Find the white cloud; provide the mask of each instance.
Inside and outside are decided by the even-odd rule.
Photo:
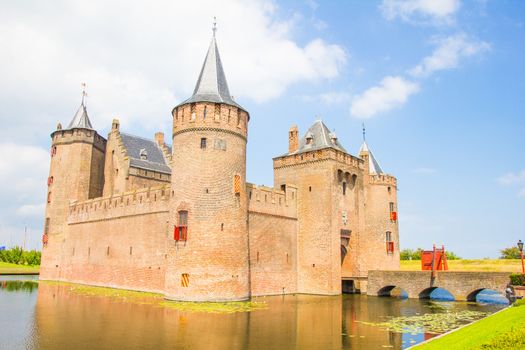
[[[387,76],[381,81],[379,85],[368,89],[363,94],[356,96],[352,102],[350,109],[351,115],[358,118],[370,118],[381,112],[384,112],[403,105],[407,100],[409,96],[419,91],[419,86],[417,83],[409,81],[399,76]]]
[[[512,172],[510,172],[499,177],[497,180],[498,183],[503,186],[513,186],[518,187],[518,194],[517,192],[518,197],[525,197],[525,169],[521,171],[516,173]]]
[[[404,21],[413,23],[442,25],[443,24],[452,24],[454,15],[460,8],[460,0],[383,0],[380,8],[383,14],[387,19],[391,20],[399,17]]]
[[[465,33],[460,33],[437,41],[438,46],[430,56],[424,58],[420,64],[413,68],[410,72],[410,74],[416,77],[427,77],[437,71],[455,68],[458,66],[460,58],[473,56],[490,50],[490,44],[486,42],[470,39]]]
[[[281,16],[279,9],[271,0],[246,1],[232,0],[223,1],[203,0],[182,3],[168,0],[150,2],[140,1],[77,1],[56,1],[49,7],[38,1],[27,3],[14,2],[3,4],[0,16],[0,77],[0,103],[2,107],[0,118],[7,127],[0,131],[0,138],[10,140],[18,133],[26,132],[20,125],[35,125],[35,130],[45,130],[46,135],[58,122],[67,123],[77,107],[80,97],[80,82],[88,83],[89,111],[95,127],[107,127],[115,116],[120,116],[123,125],[135,123],[149,132],[169,123],[171,108],[191,94],[211,37],[212,18],[218,16],[218,43],[231,92],[242,105],[243,98],[261,102],[280,96],[293,84],[330,79],[338,76],[347,59],[347,55],[342,47],[317,38],[298,44],[292,34],[299,24],[301,16],[294,14]],[[6,123],[15,117],[13,110],[19,123]],[[29,97],[32,104],[25,104]]]
[[[351,94],[347,92],[339,91],[330,91],[322,93],[313,96],[309,95],[302,96],[302,99],[307,102],[321,102],[326,105],[335,105],[343,103],[349,101],[351,98]]]
[[[525,183],[525,169],[517,173],[511,172],[510,172],[499,177],[497,180],[500,185],[502,185],[506,186]]]

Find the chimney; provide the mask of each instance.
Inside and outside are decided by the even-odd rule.
[[[112,130],[119,130],[119,127],[120,123],[118,119],[113,119],[112,124]]]
[[[162,132],[158,132],[156,133],[155,134],[155,139],[157,143],[159,146],[163,146],[164,144],[164,133]]]
[[[289,135],[289,152],[290,154],[296,152],[299,148],[298,128],[295,124],[290,128]]]

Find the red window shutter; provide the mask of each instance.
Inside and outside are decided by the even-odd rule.
[[[181,240],[182,240],[186,241],[187,239],[187,228],[188,227],[185,226],[181,227],[182,231],[181,229],[182,233],[182,237]]]
[[[395,221],[397,221],[397,212],[393,211],[394,212],[390,212],[390,220]]]
[[[180,234],[179,227],[176,226],[174,230],[174,239],[175,241],[179,241],[180,237]]]

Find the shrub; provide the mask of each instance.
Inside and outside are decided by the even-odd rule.
[[[6,250],[0,251],[0,261],[14,264],[23,265],[32,265],[30,266],[40,265],[41,257],[41,252],[34,250],[29,251],[25,251],[20,247],[16,247]]]
[[[511,284],[514,285],[521,286],[525,286],[525,274],[511,274],[510,276]]]
[[[501,256],[500,254],[500,259],[520,259],[520,252],[518,248],[519,247],[511,247],[507,248],[500,250]]]

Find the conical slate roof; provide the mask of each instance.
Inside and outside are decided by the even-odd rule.
[[[214,35],[211,42],[192,96],[180,104],[178,105],[195,102],[206,102],[223,103],[238,107],[244,110],[245,109],[235,102],[231,97],[216,42],[215,35]]]
[[[359,154],[360,156],[364,155],[368,155],[369,157],[369,174],[375,175],[384,174],[385,174],[372,152],[369,148],[366,142],[363,142],[363,143],[360,149]]]
[[[87,114],[87,111],[83,101],[82,102],[80,106],[75,115],[71,121],[68,126],[68,129],[76,128],[93,129],[91,123]]]
[[[308,130],[303,138],[299,142],[299,147],[297,151],[292,153],[299,153],[322,149],[327,148],[334,148],[340,151],[347,153],[347,152],[344,148],[339,142],[335,136],[335,133],[331,133],[328,128],[321,120],[317,120]],[[311,139],[308,143],[307,139]]]

